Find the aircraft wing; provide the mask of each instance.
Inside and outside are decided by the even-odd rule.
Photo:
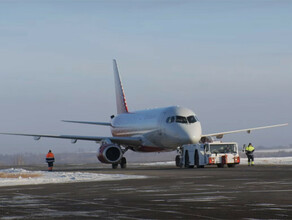
[[[87,124],[96,125],[111,126],[111,123],[103,122],[98,122],[84,121],[76,121],[66,120],[62,120],[63,122],[76,123]]]
[[[77,142],[77,140],[82,140],[100,142],[101,140],[108,139],[112,142],[118,144],[127,145],[140,146],[142,143],[142,139],[138,137],[109,137],[93,136],[89,136],[69,135],[57,135],[37,134],[33,134],[15,133],[0,133],[0,134],[9,135],[27,136],[31,136],[32,137],[36,140],[38,140],[43,137],[50,138],[69,139],[71,139],[72,144]]]
[[[229,134],[243,132],[251,133],[251,131],[256,130],[270,128],[277,127],[286,126],[289,124],[287,123],[283,124],[280,124],[268,126],[259,127],[244,129],[229,131],[225,132],[215,133],[210,134],[202,135],[202,137],[216,137],[217,139],[221,139],[225,134]]]

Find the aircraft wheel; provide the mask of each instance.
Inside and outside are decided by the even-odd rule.
[[[123,169],[127,167],[127,162],[125,157],[122,157],[120,165],[122,169]]]
[[[195,156],[195,164],[197,168],[204,168],[204,165],[200,165],[199,155],[197,150],[196,149]]]
[[[185,168],[189,168],[189,155],[187,150],[185,153]]]
[[[195,152],[195,164],[198,169],[199,167],[199,157],[197,149]]]
[[[119,164],[113,163],[112,166],[113,169],[117,169],[118,165]]]

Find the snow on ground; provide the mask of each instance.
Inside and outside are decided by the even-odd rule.
[[[3,186],[27,185],[55,183],[67,183],[80,182],[103,181],[123,180],[127,179],[138,179],[147,178],[146,176],[136,175],[110,174],[87,173],[83,172],[58,172],[36,171],[30,171],[23,169],[19,169],[12,168],[0,170],[0,187]],[[269,158],[255,158],[255,165],[259,164],[264,165],[292,165],[292,157],[271,157]],[[132,165],[145,166],[175,166],[175,161],[169,161],[167,162],[139,163]],[[241,164],[247,164],[247,158],[241,158]]]
[[[148,178],[145,176],[134,175],[112,174],[99,174],[95,173],[73,172],[57,172],[35,171],[30,171],[23,169],[19,169],[11,168],[9,169],[0,170],[0,173],[9,177],[14,176],[13,178],[0,178],[0,187],[3,186],[27,185],[55,183],[67,183],[80,182],[103,181],[123,180],[128,179],[137,179]],[[21,175],[26,176],[38,176],[36,177],[22,178]],[[15,176],[19,176],[17,179]]]
[[[273,157],[259,158],[255,157],[254,160],[255,164],[268,165],[292,165],[292,157]],[[241,158],[241,164],[247,164],[247,158]]]
[[[175,166],[175,161],[169,161],[165,162],[155,162],[139,163],[135,163],[135,165],[140,166],[167,166],[171,165]]]
[[[254,162],[255,160],[255,164],[268,165],[276,165],[274,164],[283,165],[292,165],[292,157],[273,157],[259,158],[255,157]],[[137,165],[148,166],[167,166],[171,165],[175,166],[175,161],[170,161],[166,162],[161,162],[143,163],[137,163]],[[240,164],[247,164],[247,158],[245,157],[240,157],[241,161]]]
[[[268,153],[283,152],[292,152],[292,148],[289,148],[285,149],[258,149],[257,148],[256,153]]]

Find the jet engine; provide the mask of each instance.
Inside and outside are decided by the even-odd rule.
[[[123,153],[121,148],[119,145],[111,143],[112,144],[102,144],[99,149],[97,156],[98,160],[103,163],[110,163],[112,164],[117,163],[122,159]]]
[[[213,141],[212,137],[208,136],[206,137],[202,137],[200,141],[200,143],[212,143]]]

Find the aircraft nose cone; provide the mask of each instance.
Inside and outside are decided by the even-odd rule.
[[[199,142],[201,137],[194,135],[190,135],[189,138],[191,144],[195,144]]]
[[[201,137],[201,127],[202,126],[198,125],[197,126],[187,130],[186,131],[184,136],[183,134],[184,138],[183,136],[184,141],[188,144],[196,144],[200,141]]]
[[[192,135],[184,134],[186,135],[180,135],[180,141],[182,145],[185,144],[195,144],[199,142],[200,138],[196,137],[198,136]]]
[[[200,135],[192,134],[188,134],[188,133],[184,135],[183,136],[181,139],[184,145],[185,144],[197,144],[200,140],[201,139]]]

